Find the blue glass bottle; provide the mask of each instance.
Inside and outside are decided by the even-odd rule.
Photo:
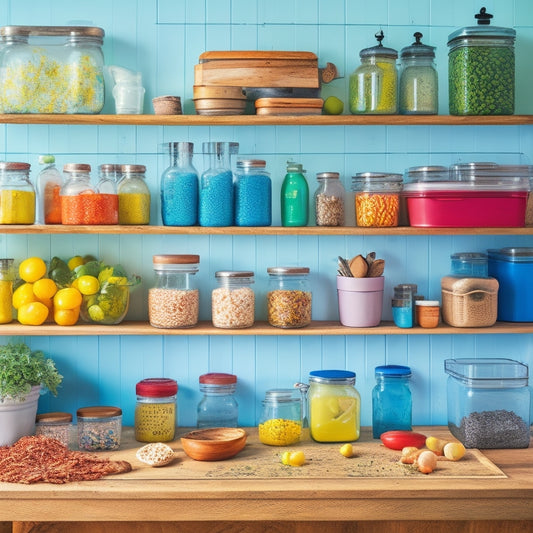
[[[265,171],[266,161],[257,159],[245,159],[237,161],[237,166],[235,186],[235,226],[271,226],[271,206],[272,202],[271,197],[271,180],[269,174]]]
[[[412,398],[409,384],[411,375],[410,367],[398,365],[384,365],[375,368],[376,384],[372,392],[372,418],[373,438],[379,438],[382,433],[392,430],[412,430]]]

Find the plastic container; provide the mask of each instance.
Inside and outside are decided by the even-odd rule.
[[[0,80],[0,113],[13,113],[96,114],[102,110],[104,103],[104,60],[102,50],[104,32],[103,28],[82,26],[5,26],[0,29],[0,66],[2,73]]]
[[[470,277],[488,277],[488,256],[486,253],[470,252],[460,252],[451,254],[451,276]]]
[[[321,172],[316,175],[318,186],[315,192],[314,197],[316,221],[316,226],[343,226],[345,223],[345,214],[344,210],[345,196],[345,190],[343,185],[339,178],[339,172]]]
[[[420,300],[415,302],[416,321],[417,325],[423,328],[436,328],[440,321],[440,304],[438,300]]]
[[[444,365],[445,371],[448,375],[447,384],[447,396],[448,426],[452,434],[468,448],[492,449],[497,448],[528,448],[530,441],[530,390],[528,386],[528,366],[515,360],[504,358],[465,358],[463,359],[446,359]]]
[[[392,311],[393,320],[396,326],[403,328],[411,328],[416,324],[415,299],[417,288],[417,284],[399,284],[393,288]]]
[[[287,172],[284,178],[281,189],[281,218],[282,226],[297,227],[307,226],[309,217],[309,188],[302,165],[289,161],[287,163]]]
[[[203,397],[197,407],[197,428],[218,427],[238,427],[238,405],[234,395],[236,390],[237,376],[232,374],[222,373],[209,373],[199,376],[199,387]]]
[[[218,287],[213,290],[211,295],[212,307],[212,322],[215,327],[224,328],[245,328],[253,326],[255,317],[255,295],[251,286],[254,282],[254,273],[250,271],[216,271],[215,276]]]
[[[112,450],[118,449],[121,443],[122,423],[122,411],[120,408],[108,406],[95,406],[81,408],[77,410],[78,443],[79,449],[87,451]]]
[[[272,222],[272,187],[270,175],[266,170],[266,161],[258,159],[243,159],[237,161],[237,166],[234,186],[235,214],[234,218],[236,226],[270,226]]]
[[[145,178],[146,167],[143,165],[133,165],[127,164],[121,166],[122,177],[118,185],[119,215],[119,224],[130,225],[148,225],[150,222],[150,206],[151,198],[150,191],[146,183]]]
[[[29,178],[30,164],[21,162],[0,162],[0,224],[32,224],[35,222],[36,200],[35,190]]]
[[[382,317],[383,302],[384,276],[358,278],[343,276],[337,276],[337,287],[339,314],[339,318],[342,325],[350,327],[371,327],[378,326]]]
[[[0,324],[4,324],[11,323],[13,319],[13,308],[12,304],[13,286],[15,279],[14,259],[7,258],[5,259],[0,259]]]
[[[99,223],[112,225],[118,224],[119,218],[119,202],[117,190],[117,175],[120,175],[120,166],[112,164],[103,164],[99,166],[99,180],[96,186],[96,191],[98,196],[98,200],[101,207],[100,211],[101,213]]]
[[[36,223],[41,224],[61,224],[61,201],[60,192],[63,185],[63,178],[55,164],[55,157],[52,155],[39,155],[39,164],[44,166],[39,173],[36,179],[37,202],[36,217]]]
[[[300,441],[302,434],[302,411],[301,398],[298,392],[293,389],[271,389],[266,391],[265,397],[262,403],[262,410],[258,430],[260,443],[275,446],[287,446]]]
[[[95,189],[92,185],[90,176],[91,168],[90,164],[80,164],[71,163],[63,165],[63,172],[65,177],[63,186],[60,192],[61,200],[61,216],[62,224],[67,225],[89,225],[98,224],[102,213],[99,209],[99,204]]]
[[[70,413],[60,412],[51,412],[38,414],[37,413],[35,427],[35,436],[41,435],[58,440],[65,446],[68,447],[70,443],[70,437],[72,425],[72,416]]]

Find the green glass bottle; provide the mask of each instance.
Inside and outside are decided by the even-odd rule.
[[[281,214],[282,226],[305,226],[308,224],[309,206],[309,187],[301,164],[287,161],[287,173],[282,184],[281,191]]]

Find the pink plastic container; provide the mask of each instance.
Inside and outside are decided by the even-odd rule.
[[[339,312],[340,321],[342,325],[350,327],[373,327],[379,325],[382,317],[383,301],[384,277],[372,277],[358,278],[343,276],[337,276],[337,285]]]

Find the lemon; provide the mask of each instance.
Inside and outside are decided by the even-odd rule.
[[[51,279],[47,278],[42,278],[33,283],[33,292],[39,300],[48,299],[53,297],[57,291],[57,286],[55,282]]]
[[[344,104],[342,100],[335,96],[329,96],[324,102],[323,106],[323,110],[325,114],[332,115],[338,115],[342,113],[344,109]]]
[[[31,257],[22,261],[19,266],[19,276],[23,281],[27,282],[32,283],[43,277],[46,273],[47,268],[45,261],[38,257]]]
[[[297,451],[295,452],[291,452],[288,460],[288,464],[291,466],[302,466],[305,462],[305,456],[303,451]]]
[[[96,305],[91,305],[87,310],[92,321],[97,322],[99,322],[103,320],[105,315],[104,312],[100,306]]]
[[[345,457],[349,458],[353,456],[353,447],[351,443],[345,443],[347,444],[342,445],[339,450],[341,454]]]
[[[14,292],[12,298],[12,304],[14,308],[18,310],[22,305],[38,300],[33,291],[33,283],[24,283],[17,288]]]
[[[73,270],[77,267],[84,264],[85,263],[84,258],[79,255],[77,255],[70,258],[67,263],[68,268],[72,271]]]
[[[100,288],[100,284],[97,278],[93,276],[88,275],[84,275],[76,279],[77,284],[76,288],[84,295],[93,295],[97,293]]]
[[[289,465],[289,462],[291,453],[290,451],[286,451],[282,454],[281,459],[282,464],[287,465]]]
[[[18,309],[17,318],[20,323],[26,325],[40,325],[45,322],[49,314],[49,310],[46,305],[40,302],[31,302],[24,304]]]
[[[79,290],[72,287],[61,289],[54,295],[53,301],[55,309],[72,309],[76,308],[80,306],[82,302],[82,295]]]
[[[80,309],[81,308],[77,307],[72,309],[54,309],[54,319],[55,323],[61,326],[71,326],[76,324],[78,320],[79,316]]]

